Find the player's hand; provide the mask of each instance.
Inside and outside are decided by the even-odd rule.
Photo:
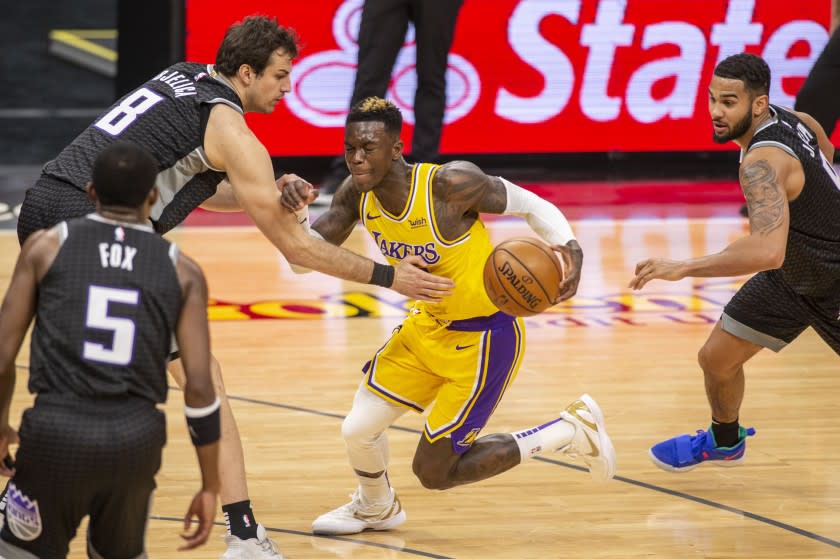
[[[652,279],[662,279],[670,281],[676,281],[685,278],[684,262],[660,258],[653,258],[641,261],[636,264],[635,271],[635,277],[629,282],[629,287],[635,290],[639,290]]]
[[[433,275],[422,269],[427,266],[425,262],[419,255],[409,255],[396,265],[394,279],[391,289],[410,298],[430,302],[436,302],[450,295],[455,285],[451,279]]]
[[[577,241],[571,240],[564,246],[557,245],[550,247],[560,255],[563,265],[565,276],[559,287],[558,295],[554,301],[555,304],[568,299],[575,295],[581,278],[581,274],[583,258],[583,252]]]
[[[280,202],[287,209],[294,212],[302,209],[316,200],[318,196],[318,189],[307,181],[294,174],[284,174],[276,181],[277,187],[281,194]]]
[[[19,440],[17,432],[11,426],[6,426],[5,429],[0,429],[0,457],[2,457],[2,461],[0,461],[0,475],[11,477],[15,474],[14,461],[11,457],[8,447],[13,444],[18,444]]]
[[[210,534],[213,524],[216,508],[218,494],[213,491],[202,489],[194,496],[189,508],[184,518],[184,525],[182,537],[186,543],[177,550],[182,551],[193,549],[205,544]],[[189,533],[192,523],[192,517],[198,517],[198,526],[192,534]]]

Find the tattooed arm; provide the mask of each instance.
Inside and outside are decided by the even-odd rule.
[[[745,157],[740,168],[740,183],[749,208],[750,222],[750,234],[737,240],[718,253],[694,259],[679,261],[656,258],[641,261],[636,265],[635,274],[629,285],[632,289],[641,289],[650,279],[662,279],[674,281],[687,277],[721,277],[738,276],[781,267],[785,255],[789,224],[789,211],[788,202],[800,193],[804,183],[804,174],[798,161],[780,149],[773,147],[762,147],[750,151]]]
[[[436,221],[444,236],[453,239],[467,230],[477,218],[478,213],[488,213],[512,215],[524,218],[533,231],[555,251],[559,254],[564,264],[565,271],[555,302],[563,301],[575,295],[581,276],[583,253],[565,216],[556,206],[528,191],[500,177],[488,176],[475,165],[464,161],[456,161],[441,167],[436,176],[433,187]]]
[[[530,225],[540,237],[548,243],[564,245],[574,240],[574,235],[566,219],[557,207],[500,177],[487,175],[475,164],[465,161],[454,161],[442,166],[436,174],[433,187],[436,220],[444,235],[451,239],[465,232],[477,217],[478,213],[507,214],[525,217]],[[535,212],[542,222],[535,225],[530,218]],[[512,198],[510,190],[516,190],[517,194]],[[512,200],[517,208],[510,208]]]
[[[500,214],[504,211],[506,201],[504,188],[499,178],[488,176],[475,164],[465,161],[454,161],[441,166],[435,175],[433,186],[435,219],[442,233],[449,239],[455,238],[466,232],[478,216],[479,212]]]
[[[326,241],[339,246],[348,238],[359,219],[359,206],[361,195],[353,186],[351,181],[348,177],[336,191],[329,209],[320,216],[312,225],[312,229],[318,232]]]

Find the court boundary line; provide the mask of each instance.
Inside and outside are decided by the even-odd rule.
[[[335,536],[321,535],[298,530],[264,527],[267,532],[279,533],[323,539],[328,539],[361,545],[391,550],[403,553],[436,559],[455,559],[451,557],[432,553],[405,547],[400,547],[384,543],[361,540],[340,536]],[[183,523],[183,518],[173,517],[158,515],[149,515],[149,520],[156,520]],[[224,522],[214,521],[215,526],[225,526]]]
[[[761,515],[680,491],[621,476],[615,476],[614,480],[631,485],[683,499],[750,519],[836,548],[840,548],[840,541]],[[227,394],[227,400],[238,401],[337,419],[345,419],[345,415],[308,408]],[[312,533],[278,528],[266,528],[267,531],[314,537],[332,538],[350,542],[396,550],[436,559],[453,559],[445,556],[436,555],[408,548],[397,548],[383,544],[334,536],[319,536]],[[589,473],[584,467],[536,455],[533,460],[551,464],[584,473]],[[416,429],[391,425],[389,429],[421,435],[422,431]],[[170,517],[150,516],[150,518],[183,521]],[[16,369],[29,370],[29,366],[16,364]],[[179,387],[169,385],[168,390],[182,392]],[[223,525],[215,521],[215,525]]]
[[[786,531],[836,548],[840,548],[840,541],[767,517],[728,505],[676,490],[621,476],[615,476],[614,480],[690,501],[712,508],[738,515],[755,521],[781,529]],[[345,419],[345,415],[291,405],[275,403],[246,397],[227,395],[228,399],[312,414],[330,418]],[[537,455],[534,460],[559,466],[585,473],[589,471],[584,467]],[[422,431],[415,429],[392,425],[388,428],[420,435]],[[170,386],[170,390],[180,391],[179,388]]]

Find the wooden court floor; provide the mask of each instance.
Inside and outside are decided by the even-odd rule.
[[[397,531],[336,538],[313,537],[309,531],[312,518],[347,501],[355,480],[345,458],[340,426],[360,377],[360,368],[401,320],[404,301],[392,292],[314,274],[294,276],[283,259],[253,228],[184,228],[170,236],[201,263],[210,283],[213,349],[222,364],[226,385],[244,442],[252,500],[257,516],[289,558],[639,558],[840,558],[840,418],[836,412],[840,385],[837,356],[810,330],[780,354],[761,352],[747,367],[747,390],[741,422],[756,428],[743,467],[728,469],[706,466],[685,474],[662,473],[649,462],[647,448],[660,440],[708,426],[709,416],[696,354],[739,280],[713,279],[654,282],[639,294],[626,289],[635,261],[650,255],[680,258],[718,250],[744,232],[741,219],[584,220],[574,224],[586,258],[578,297],[528,321],[527,349],[522,370],[483,434],[519,430],[553,419],[565,405],[586,391],[601,404],[618,456],[618,476],[611,484],[592,483],[579,464],[551,456],[534,460],[486,482],[443,492],[426,491],[413,477],[410,462],[424,418],[410,413],[389,432],[392,455],[390,475],[409,517]],[[168,403],[169,437],[147,534],[150,557],[218,557],[224,549],[219,526],[206,547],[188,554],[177,554],[179,520],[197,486],[197,465],[184,428],[181,393],[172,389]],[[16,237],[5,232],[0,235],[0,290],[5,290],[17,251]],[[27,348],[18,357],[20,369],[12,416],[16,418],[31,400],[25,389]],[[530,232],[517,221],[494,221],[490,226],[494,241]],[[373,246],[357,229],[346,246],[373,257]],[[83,558],[83,537],[78,537],[70,557]]]

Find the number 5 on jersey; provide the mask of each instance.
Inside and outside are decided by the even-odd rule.
[[[165,98],[144,87],[137,90],[123,100],[110,111],[95,123],[96,127],[112,136],[116,136],[120,134],[138,117]]]
[[[119,289],[90,285],[88,295],[86,322],[86,328],[109,331],[113,333],[113,341],[110,349],[103,344],[84,340],[83,349],[83,358],[90,361],[119,365],[128,365],[132,360],[135,337],[135,324],[131,319],[109,315],[109,306],[111,302],[135,306],[139,305],[139,291],[130,289]]]

